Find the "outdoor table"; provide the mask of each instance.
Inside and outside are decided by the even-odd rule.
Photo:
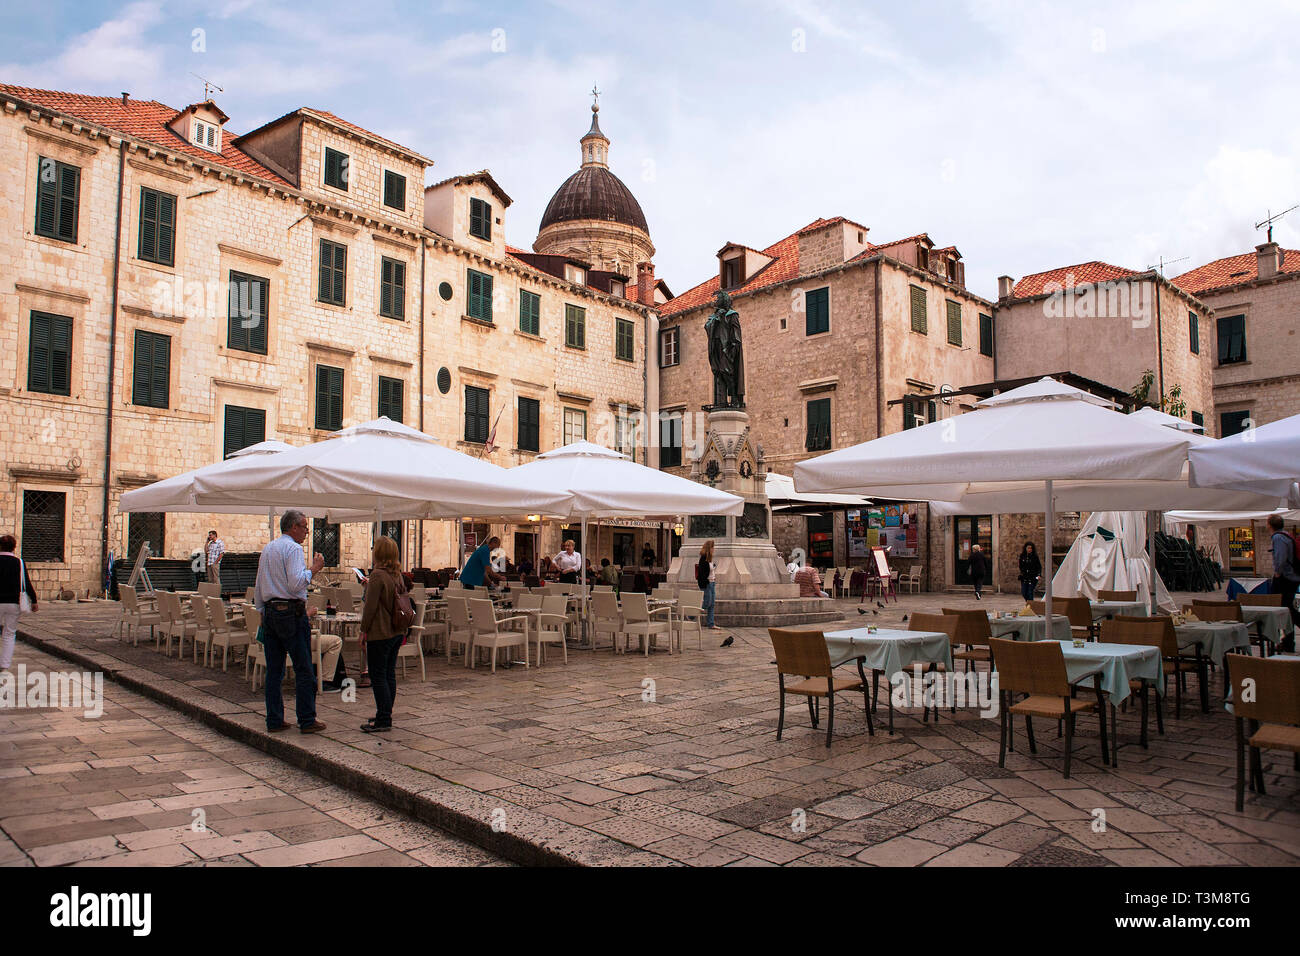
[[[1147,603],[1140,601],[1090,601],[1094,621],[1111,618],[1117,615],[1145,616],[1147,612]]]
[[[330,616],[321,611],[311,619],[318,623],[322,631],[326,633],[335,633],[346,642],[349,638],[349,632],[359,631],[359,625],[363,616],[358,612],[339,612]],[[359,674],[364,677],[368,672],[368,662],[366,654],[359,643],[358,647],[359,659]],[[359,642],[359,632],[355,636]]]
[[[1018,630],[1020,634],[1013,639],[1036,641],[1047,639],[1046,626],[1046,619],[1044,615],[1030,615],[1022,617],[1002,618],[990,617],[990,632],[993,637],[1005,637]],[[1052,639],[1063,641],[1071,640],[1072,636],[1068,616],[1053,614]]]
[[[1203,654],[1214,662],[1222,662],[1224,655],[1235,649],[1241,648],[1250,651],[1249,629],[1245,623],[1226,621],[1200,621],[1175,626],[1176,640],[1181,647],[1199,646]]]
[[[1075,647],[1072,641],[1061,641],[1068,680],[1073,684],[1100,670],[1100,688],[1107,696],[1110,706],[1111,734],[1111,767],[1117,766],[1117,705],[1130,695],[1130,680],[1139,679],[1153,683],[1158,694],[1163,695],[1164,691],[1162,656],[1159,647],[1151,646],[1089,642],[1082,647]],[[1146,693],[1143,693],[1142,747],[1147,747]]]
[[[1239,594],[1243,593],[1258,594],[1264,594],[1271,593],[1271,579],[1260,577],[1230,577],[1227,583],[1226,592],[1227,599],[1231,601]]]
[[[1242,605],[1241,609],[1244,622],[1255,625],[1257,633],[1260,637],[1278,643],[1275,639],[1279,633],[1289,638],[1294,635],[1294,627],[1289,610],[1285,607],[1257,606]]]
[[[858,661],[860,669],[863,663],[873,671],[873,710],[875,705],[875,677],[883,672],[888,680],[914,663],[933,664],[943,663],[947,672],[953,671],[950,640],[944,632],[913,631],[881,628],[872,633],[865,627],[828,632],[824,634],[832,666],[838,666],[849,661]],[[894,734],[892,691],[889,696],[889,734]],[[923,720],[928,718],[923,709]]]

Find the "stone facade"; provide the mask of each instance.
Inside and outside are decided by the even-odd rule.
[[[342,426],[378,417],[380,377],[401,381],[400,415],[446,444],[477,455],[484,447],[465,443],[465,384],[488,388],[498,447],[488,458],[504,466],[533,457],[517,447],[518,396],[536,397],[540,404],[540,450],[563,443],[563,407],[585,408],[588,438],[613,444],[614,413],[652,414],[644,360],[655,322],[652,309],[541,272],[512,257],[504,247],[504,222],[493,227],[501,242],[485,247],[462,231],[470,197],[486,195],[483,182],[456,186],[457,223],[446,236],[425,227],[424,173],[431,161],[327,114],[302,109],[236,141],[209,159],[74,113],[64,93],[54,106],[0,89],[0,261],[7,283],[0,287],[0,412],[7,427],[0,434],[0,525],[23,532],[25,492],[47,492],[64,519],[63,560],[28,561],[33,579],[42,595],[59,586],[99,590],[103,542],[120,558],[127,550],[129,519],[115,510],[121,492],[218,460],[224,455],[228,407],[259,410],[265,415],[264,436],[299,445],[331,436],[317,416],[318,367],[342,370]],[[231,552],[258,550],[266,541],[267,516],[172,515],[165,516],[162,555],[186,559],[216,527]],[[67,242],[36,235],[36,196],[42,156],[80,169],[76,241]],[[66,396],[28,387],[33,311],[71,318],[70,377]],[[231,272],[265,279],[265,353],[234,347],[229,298]],[[149,262],[139,254],[143,186],[177,198],[172,265]],[[424,522],[422,539],[412,522],[403,531],[404,562],[435,567],[455,563],[454,523]],[[157,407],[139,402],[135,349],[160,342],[136,332],[167,336],[166,384]],[[322,240],[346,249],[342,305],[321,301]],[[493,276],[493,323],[466,319],[468,269]],[[405,267],[398,318],[380,314],[382,258]],[[368,563],[370,528],[353,524],[342,529],[339,566]],[[586,308],[586,349],[564,347],[564,304]],[[541,295],[539,335],[519,330],[519,289]],[[324,184],[325,148],[347,155],[346,190]],[[616,319],[633,323],[632,360],[614,359]],[[385,170],[405,178],[402,208],[384,202]],[[647,428],[632,436],[637,461],[647,460]],[[115,228],[120,210],[120,256],[114,314]],[[558,550],[562,528],[544,529],[542,547]],[[637,529],[637,548],[645,538],[660,547],[657,529]],[[436,384],[444,367],[451,378],[446,394]],[[513,552],[510,527],[495,526]],[[106,98],[82,97],[99,111]],[[111,410],[111,457],[105,455]]]

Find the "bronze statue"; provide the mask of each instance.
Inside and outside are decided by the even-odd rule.
[[[714,386],[713,408],[744,408],[744,376],[742,339],[738,313],[732,309],[730,296],[724,291],[717,292],[714,311],[706,322],[709,360],[713,376]]]

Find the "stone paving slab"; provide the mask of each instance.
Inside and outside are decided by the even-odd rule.
[[[317,777],[264,760],[265,754],[213,732],[118,685],[105,682],[104,714],[88,719],[80,709],[0,709],[0,736],[19,745],[0,752],[0,866],[367,865],[502,865],[499,858],[352,793],[342,792],[345,810],[329,816],[316,807],[329,788]],[[66,669],[65,661],[25,646],[19,656],[30,674]],[[100,755],[117,748],[123,735],[136,740],[145,729],[151,752],[105,759]],[[327,837],[308,829],[323,821],[334,829]],[[49,760],[56,751],[66,759]]]
[[[1038,722],[1038,755],[1028,754],[1022,720],[1004,768],[997,766],[998,722],[966,709],[923,722],[915,707],[895,712],[895,735],[885,733],[885,686],[872,738],[858,704],[839,710],[831,748],[800,702],[790,702],[783,741],[775,740],[776,688],[766,630],[711,631],[700,650],[645,656],[571,650],[567,666],[554,657],[542,668],[467,669],[442,657],[427,658],[428,681],[400,678],[393,734],[373,737],[356,729],[374,710],[369,691],[321,696],[317,712],[330,728],[321,736],[265,735],[261,693],[254,695],[236,663],[227,674],[110,639],[116,605],[50,605],[23,620],[24,640],[75,659],[95,659],[125,683],[204,721],[203,734],[225,733],[264,752],[241,772],[276,787],[260,774],[316,772],[330,782],[301,791],[300,801],[315,817],[298,825],[254,824],[251,830],[303,845],[345,839],[330,828],[368,823],[353,811],[359,795],[523,862],[638,865],[1294,865],[1300,861],[1300,783],[1285,755],[1265,755],[1267,796],[1249,794],[1243,814],[1233,811],[1234,759],[1231,717],[1222,710],[1221,678],[1212,676],[1209,715],[1186,702],[1182,721],[1166,714],[1166,736],[1157,736],[1152,719],[1150,750],[1138,746],[1139,714],[1135,707],[1119,715],[1120,767],[1103,765],[1094,725],[1080,721],[1070,781],[1061,777],[1061,742],[1047,721]],[[1016,608],[1018,595],[917,595],[881,607],[834,601],[848,627],[870,622],[905,627],[905,616],[944,607]],[[220,766],[174,783],[171,797],[122,791],[121,803],[153,800],[164,813],[206,793],[224,794],[230,815],[259,798],[235,799],[249,784],[238,778],[224,787]],[[91,767],[61,768],[78,757],[43,737],[39,757],[21,763],[57,768],[45,774],[0,775],[0,798],[52,780],[59,788]],[[389,851],[422,859],[403,829],[362,828],[378,845],[342,859],[387,860]],[[127,748],[96,753],[146,777]],[[128,729],[127,740],[158,736],[152,724]],[[16,767],[12,750],[0,745],[0,769]],[[267,846],[262,859],[291,858],[283,847]],[[90,812],[84,839],[106,822]],[[165,728],[170,710],[160,706],[150,715]],[[285,686],[286,712],[292,713],[292,687]]]

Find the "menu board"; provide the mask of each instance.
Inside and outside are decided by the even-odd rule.
[[[869,509],[855,510],[851,509],[846,512],[846,525],[848,541],[848,554],[850,559],[865,559],[871,557],[871,549],[878,547],[890,549],[889,554],[896,557],[916,557],[919,553],[918,526],[918,504],[891,504]]]

